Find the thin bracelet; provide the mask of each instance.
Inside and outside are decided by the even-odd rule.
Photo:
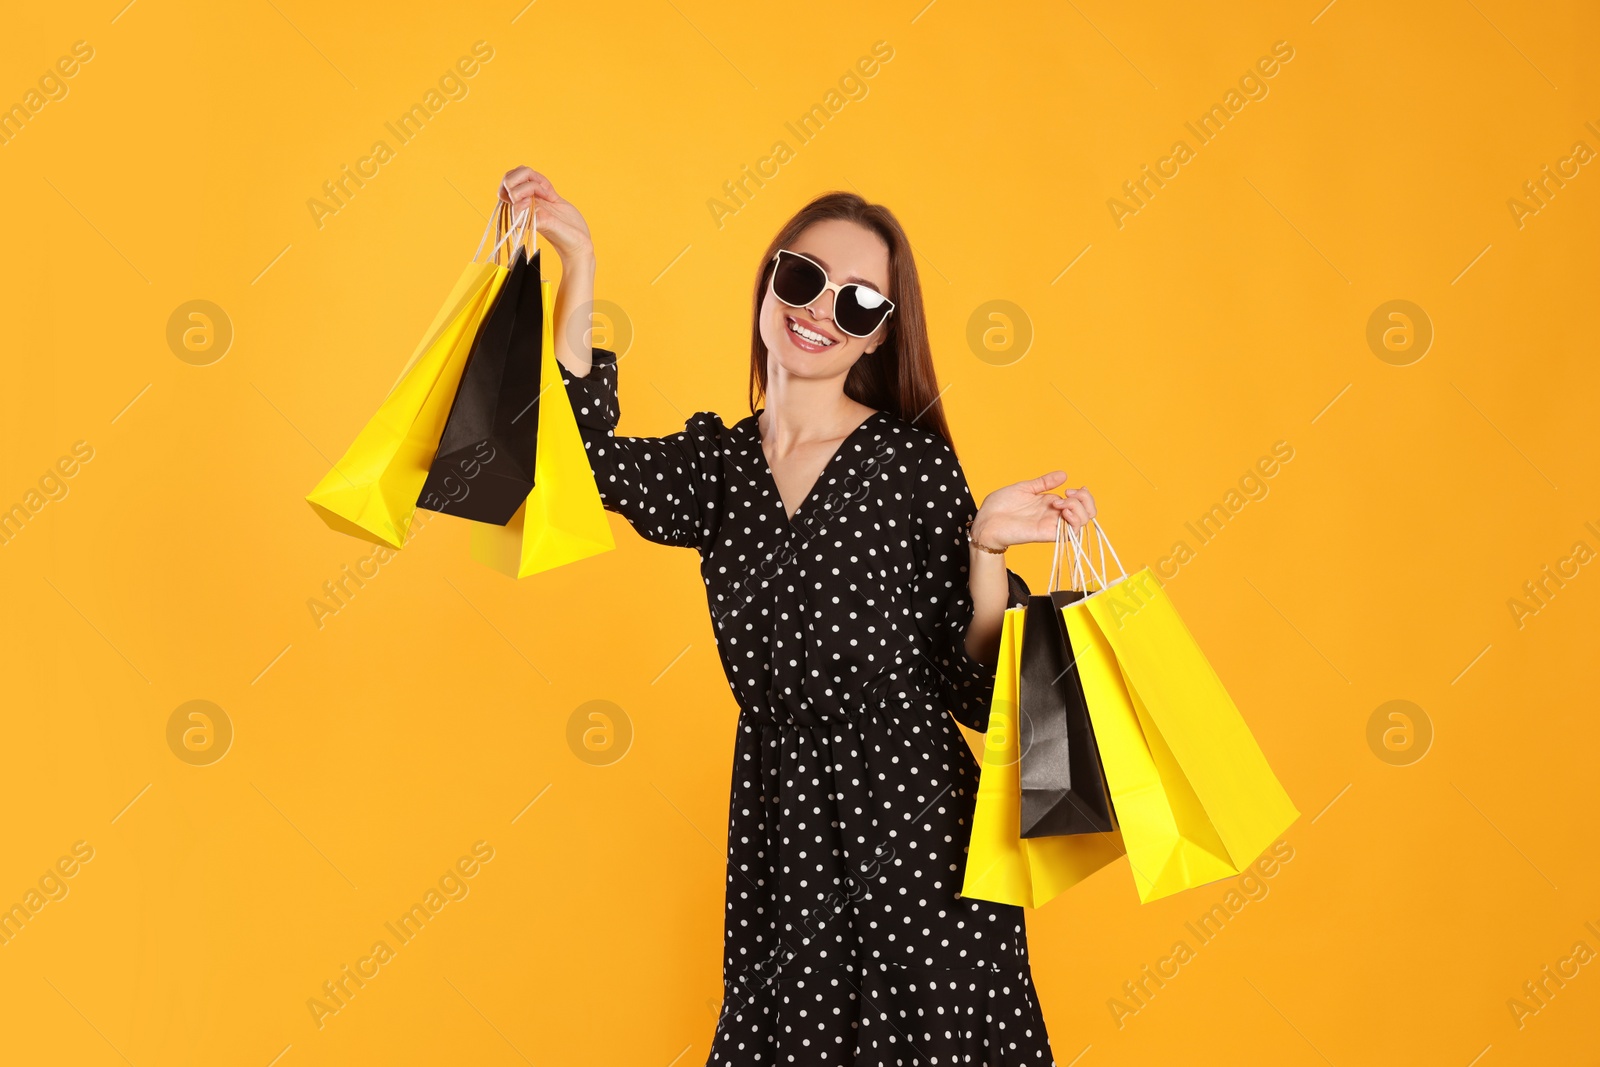
[[[1002,548],[996,549],[983,544],[973,539],[972,535],[971,526],[976,517],[969,519],[965,525],[969,544],[973,545],[989,553],[1004,555],[1006,549]]]

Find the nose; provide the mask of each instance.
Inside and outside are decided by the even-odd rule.
[[[833,306],[833,292],[825,290],[817,299],[807,306],[807,311],[816,319],[820,321],[831,321]],[[826,313],[820,312],[821,308],[826,308]]]

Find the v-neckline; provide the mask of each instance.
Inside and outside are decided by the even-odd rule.
[[[796,508],[793,514],[789,514],[764,450],[764,444],[759,423],[759,416],[765,411],[764,407],[749,417],[751,441],[758,462],[776,502],[778,513],[789,527],[794,527],[808,507],[841,455],[845,453],[846,447],[874,421],[886,413],[882,410],[878,410],[869,415],[843,438],[823,466],[806,494]]]

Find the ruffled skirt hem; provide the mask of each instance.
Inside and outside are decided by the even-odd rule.
[[[1053,1067],[1054,1059],[1029,971],[888,966],[844,969],[780,978],[757,990],[725,1000],[707,1066],[765,1064],[825,1067],[1002,1067]]]

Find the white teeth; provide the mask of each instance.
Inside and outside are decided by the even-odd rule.
[[[792,332],[813,343],[825,346],[829,346],[834,343],[831,339],[803,327],[797,322],[791,319],[789,324]]]

